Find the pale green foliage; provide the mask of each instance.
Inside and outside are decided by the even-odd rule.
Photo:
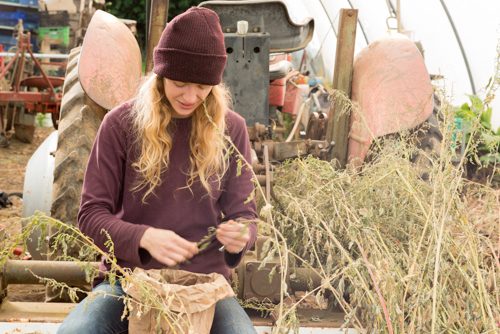
[[[237,162],[237,167],[236,176],[240,176],[242,172],[243,165],[243,161],[241,157],[238,157]]]
[[[498,219],[493,212],[478,220],[476,212],[470,211],[464,192],[482,197],[485,206],[500,207],[498,192],[488,187],[468,183],[462,179],[460,167],[452,166],[452,152],[448,150],[430,165],[430,182],[423,181],[409,159],[415,149],[402,139],[385,141],[382,147],[362,169],[336,170],[331,163],[312,158],[294,160],[278,168],[275,173],[274,225],[286,240],[289,253],[294,255],[297,265],[317,268],[323,280],[323,288],[331,291],[338,305],[342,307],[353,325],[363,331],[413,333],[452,331],[476,333],[496,330],[496,318],[500,313],[497,256],[494,251],[498,246]],[[480,225],[484,231],[478,232]]]
[[[151,309],[159,310],[158,316],[176,332],[175,327],[180,318],[178,313],[169,311],[167,300],[159,299],[157,293],[152,286],[136,278],[128,268],[122,268],[117,264],[117,260],[113,253],[115,247],[107,231],[102,231],[107,237],[105,244],[107,251],[99,249],[92,240],[75,227],[39,213],[27,219],[22,233],[4,241],[0,254],[0,265],[7,261],[15,246],[26,242],[35,230],[42,230],[41,240],[45,240],[48,232],[51,231],[51,247],[48,256],[55,260],[73,261],[79,264],[84,271],[89,284],[99,274],[99,270],[88,261],[103,258],[110,268],[105,274],[107,280],[113,285],[119,280],[122,285],[133,284],[141,287],[141,302],[126,296],[122,298],[124,303],[134,309],[146,310]],[[72,300],[76,300],[78,293],[88,293],[88,292],[48,278],[37,277],[49,287],[57,288],[60,293],[68,293]],[[91,292],[89,296],[89,301],[96,297],[96,293]],[[123,316],[127,316],[129,311],[126,307]]]
[[[494,74],[490,79],[485,91],[485,96],[483,100],[477,95],[469,95],[469,103],[465,103],[455,109],[455,115],[461,125],[462,131],[465,135],[468,143],[467,148],[465,153],[471,164],[476,166],[477,168],[494,166],[496,170],[500,161],[500,127],[495,129],[492,124],[492,118],[493,110],[490,103],[495,99],[496,92],[500,84],[500,39],[497,45],[496,65]]]

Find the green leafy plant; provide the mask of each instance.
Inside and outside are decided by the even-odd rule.
[[[44,125],[45,114],[43,113],[37,113],[35,118],[36,124],[39,127],[43,127]]]
[[[479,167],[486,167],[500,162],[500,128],[494,130],[491,122],[492,114],[492,108],[485,103],[477,95],[469,95],[470,103],[465,103],[455,110],[455,116],[461,119],[466,133],[466,140],[469,144],[465,153],[469,161]]]

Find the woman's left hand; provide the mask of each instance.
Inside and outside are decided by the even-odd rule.
[[[247,244],[250,238],[249,228],[245,224],[239,223],[233,220],[230,220],[221,224],[217,227],[216,236],[219,241],[224,247],[227,252],[236,254],[241,252]]]

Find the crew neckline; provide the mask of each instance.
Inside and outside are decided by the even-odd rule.
[[[192,116],[190,116],[181,118],[175,117],[173,117],[170,119],[177,123],[184,123],[192,120]]]

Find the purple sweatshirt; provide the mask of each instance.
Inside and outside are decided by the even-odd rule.
[[[208,227],[219,225],[222,221],[239,218],[253,219],[257,217],[255,202],[246,200],[254,190],[250,171],[245,167],[239,171],[237,157],[233,152],[229,167],[222,181],[221,190],[212,191],[211,197],[197,180],[190,189],[184,188],[187,184],[189,167],[189,141],[191,125],[191,118],[173,119],[173,146],[171,150],[169,166],[162,176],[163,181],[147,199],[144,205],[141,200],[144,191],[132,192],[139,176],[131,166],[137,160],[140,146],[134,138],[132,121],[130,116],[131,102],[118,106],[106,115],[99,129],[89,160],[84,180],[78,222],[81,231],[93,239],[100,248],[105,250],[104,243],[108,238],[100,230],[106,230],[114,243],[114,252],[120,266],[130,268],[158,269],[166,267],[154,259],[146,250],[139,247],[139,242],[145,231],[149,226],[170,230],[190,241],[197,242],[208,233]],[[186,263],[179,266],[180,269],[200,273],[208,273],[217,272],[229,278],[231,268],[237,265],[245,251],[254,244],[256,237],[256,225],[250,224],[250,240],[246,248],[239,254],[232,254],[218,251],[221,245],[216,239],[209,247]],[[250,146],[244,118],[229,110],[226,117],[226,132],[247,161],[250,161]]]

